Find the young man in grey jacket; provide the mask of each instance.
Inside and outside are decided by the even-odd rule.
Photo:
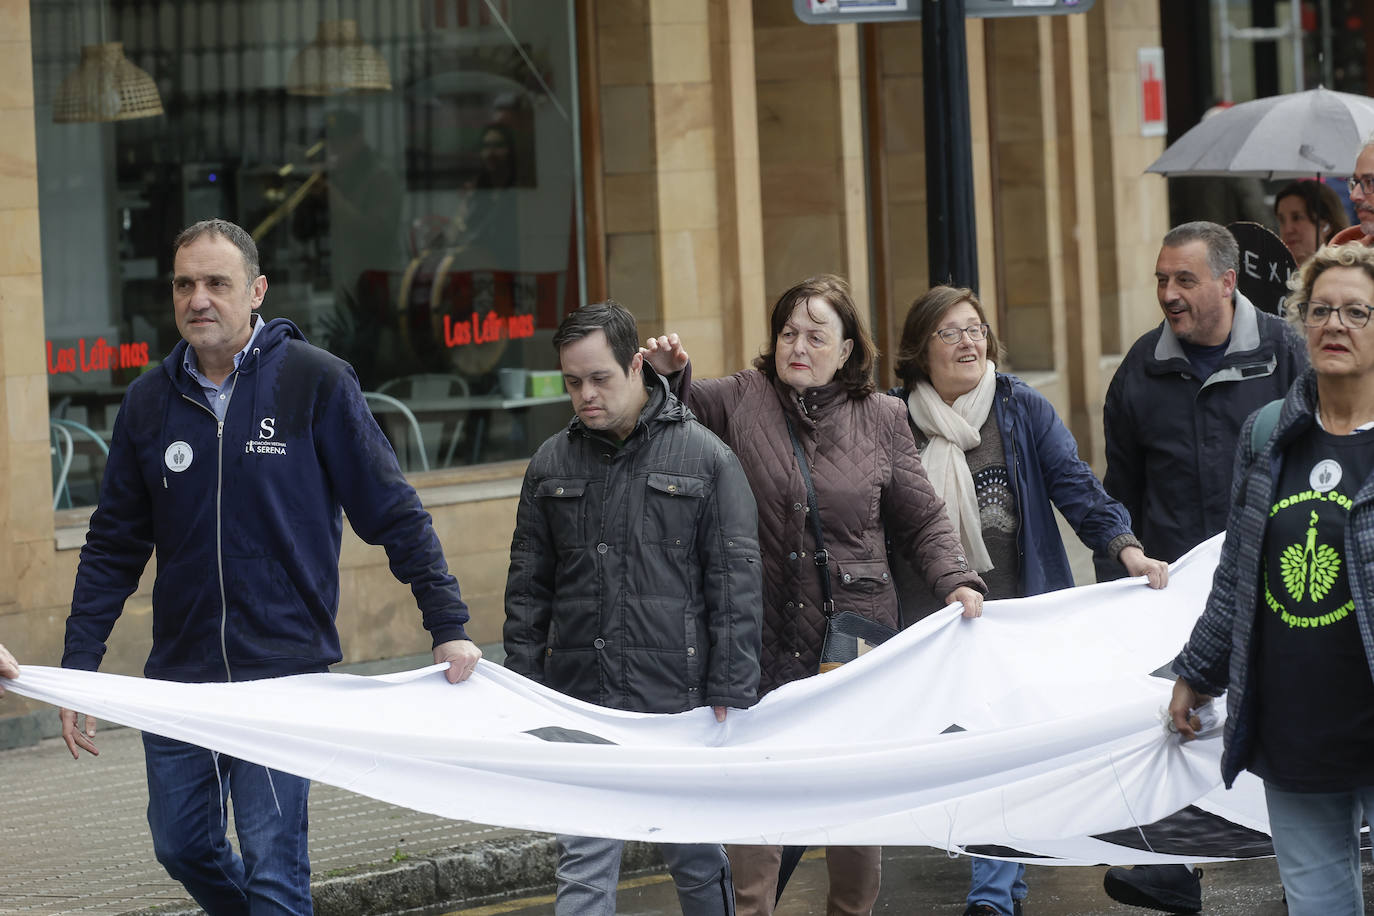
[[[724,722],[728,708],[752,707],[757,698],[762,600],[756,510],[751,488],[734,453],[693,417],[640,355],[634,317],[618,303],[608,302],[577,309],[563,321],[553,339],[576,415],[567,428],[546,440],[531,460],[524,479],[511,553],[504,632],[507,668],[583,701],[621,710],[670,714],[710,705],[717,721]],[[556,912],[565,916],[613,916],[622,843],[612,839],[560,836]],[[719,844],[662,844],[686,916],[718,916],[735,912],[728,860]]]

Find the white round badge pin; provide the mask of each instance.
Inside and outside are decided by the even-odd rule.
[[[191,466],[193,459],[193,450],[187,442],[178,440],[167,447],[164,456],[165,465],[170,470],[177,473],[187,470]]]
[[[1342,477],[1342,468],[1339,462],[1329,458],[1319,461],[1312,469],[1309,476],[1309,484],[1313,490],[1324,493],[1334,489],[1339,483]]]

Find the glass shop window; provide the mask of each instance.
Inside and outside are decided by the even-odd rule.
[[[238,0],[234,2],[34,0],[31,9],[46,347],[57,506],[95,503],[109,437],[124,389],[140,373],[154,370],[179,340],[171,302],[172,241],[181,228],[203,218],[227,217],[254,235],[269,288],[260,315],[292,319],[310,341],[349,361],[408,472],[526,457],[571,416],[549,339],[563,315],[583,302],[573,12],[568,0]]]

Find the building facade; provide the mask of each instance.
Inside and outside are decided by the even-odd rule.
[[[507,559],[524,459],[570,417],[549,338],[566,310],[613,295],[638,315],[643,333],[679,332],[704,376],[745,368],[764,345],[771,299],[802,277],[826,271],[847,275],[879,341],[885,386],[906,308],[927,286],[921,23],[802,25],[784,0],[415,0],[179,2],[0,0],[5,43],[0,109],[7,137],[0,174],[0,430],[0,638],[24,663],[57,664],[79,551],[103,466],[103,446],[125,385],[164,357],[177,339],[169,295],[172,238],[181,226],[212,215],[234,219],[258,237],[269,287],[262,314],[292,318],[311,340],[350,360],[430,513],[472,610],[474,639],[499,642]],[[1086,14],[967,20],[980,293],[1010,351],[1009,366],[1045,391],[1100,467],[1102,396],[1120,353],[1159,317],[1151,286],[1154,259],[1169,217],[1164,179],[1142,174],[1165,140],[1143,127],[1141,51],[1162,44],[1156,0],[1099,0]],[[391,578],[384,553],[345,534],[339,619],[347,662],[407,656],[429,649],[410,592]],[[163,113],[117,121],[68,83],[94,80],[81,47],[117,43],[121,60],[144,71]],[[138,674],[150,639],[152,564],[114,632],[103,671]],[[33,707],[11,697],[0,716],[28,722]]]

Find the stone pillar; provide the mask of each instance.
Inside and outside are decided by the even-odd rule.
[[[658,276],[657,201],[655,174],[655,127],[652,104],[648,0],[599,0],[594,7],[600,115],[600,145],[603,175],[604,213],[608,292],[638,316],[644,334],[656,332],[661,313]]]
[[[751,6],[749,0],[599,0],[596,9],[609,292],[638,315],[644,335],[674,330],[682,335],[699,374],[710,377],[741,368],[755,352],[763,331],[763,261]]]
[[[723,348],[724,372],[748,367],[768,333],[769,295],[765,281],[753,11],[752,0],[711,0],[711,37],[713,66],[716,76],[714,87],[718,192],[722,204],[720,218],[720,300],[723,306]]]
[[[873,114],[879,123],[881,184],[874,187],[875,211],[884,219],[886,276],[879,277],[877,282],[887,284],[886,294],[889,305],[886,327],[888,365],[894,365],[906,312],[913,301],[928,288],[928,255],[926,243],[926,208],[923,55],[919,22],[887,23],[878,27],[877,54],[879,111]],[[973,117],[974,145],[977,150],[981,133],[985,150],[986,146],[985,118]],[[979,261],[980,276],[990,279],[993,273]],[[970,40],[970,58],[978,53]],[[971,90],[971,97],[982,94]]]
[[[1099,373],[1101,349],[1096,210],[1094,198],[1094,170],[1090,116],[1087,22],[1084,16],[1053,17],[1053,81],[1056,89],[1059,183],[1063,217],[1060,224],[1064,283],[1067,362],[1068,413],[1063,419],[1077,437],[1081,457],[1100,468],[1104,466],[1102,408],[1105,387]]]
[[[772,299],[806,276],[826,272],[848,277],[861,313],[869,313],[868,240],[863,151],[862,90],[858,66],[859,31],[854,25],[816,26],[799,23],[788,4],[754,0],[758,112],[758,142],[762,168],[762,210],[766,292]]]
[[[0,169],[0,345],[3,358],[1,408],[5,435],[0,451],[0,612],[21,599],[20,590],[36,588],[40,583],[28,582],[41,554],[52,552],[53,531],[43,305],[41,275],[31,47],[27,0],[0,1],[0,21],[7,22],[2,42],[7,51],[0,64],[0,122],[6,137]]]
[[[0,56],[0,128],[7,139],[0,153],[0,428],[5,432],[0,440],[0,639],[22,660],[52,664],[61,643],[61,627],[22,611],[59,600],[54,569],[54,533],[41,270],[29,0],[0,0],[0,44],[7,52]],[[18,712],[27,705],[11,701],[4,713]]]
[[[1064,286],[1058,116],[1049,16],[1000,19],[986,24],[986,52],[989,63],[988,105],[993,125],[993,153],[996,163],[995,185],[1000,272],[1004,327],[999,329],[1010,352],[1010,364],[1017,369],[1057,370],[1064,364]]]
[[[1122,354],[1138,336],[1161,319],[1153,288],[1153,272],[1161,238],[1169,227],[1166,180],[1143,171],[1164,149],[1164,137],[1141,137],[1137,53],[1139,48],[1161,44],[1158,4],[1146,3],[1098,3],[1086,15],[1091,95],[1098,237],[1098,266],[1101,301],[1101,349],[1104,354]],[[1109,379],[1115,365],[1104,364],[1104,372]]]

